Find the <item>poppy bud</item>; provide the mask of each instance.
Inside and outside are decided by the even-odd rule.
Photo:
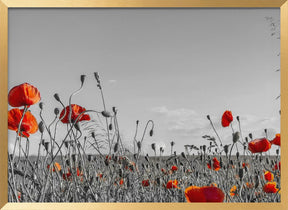
[[[242,180],[244,173],[243,169],[241,167],[239,170],[238,176],[239,175],[240,180]]]
[[[118,150],[118,143],[116,142],[114,146],[114,152],[115,154]]]
[[[92,138],[96,139],[95,138],[95,134],[94,130],[91,134]]]
[[[175,157],[174,161],[177,166],[178,164],[178,159],[176,158]]]
[[[245,139],[246,143],[248,143],[248,138],[246,136]]]
[[[88,158],[87,158],[89,162],[92,160],[92,155],[88,155]]]
[[[109,161],[110,160],[106,159],[105,158],[104,163],[107,167],[109,165]]]
[[[44,104],[43,102],[42,102],[39,103],[39,107],[42,111]]]
[[[44,148],[45,148],[47,152],[49,147],[49,142],[45,142],[44,144]]]
[[[279,155],[279,149],[276,149],[276,154]]]
[[[176,156],[176,151],[174,151],[174,156]]]
[[[78,122],[74,124],[74,126],[76,129],[76,130],[80,131],[80,127],[79,122]]]
[[[230,145],[224,145],[224,151],[226,154],[227,155],[228,154],[229,146]]]
[[[82,86],[85,80],[86,75],[81,75],[80,78],[81,84]]]
[[[133,156],[136,161],[137,158],[137,154],[134,154]]]
[[[154,152],[156,148],[155,143],[152,143],[151,146],[152,150],[154,150]]]
[[[220,156],[220,166],[222,169],[223,165],[222,156],[221,158]]]
[[[259,185],[259,178],[257,174],[255,177],[255,189],[257,189]]]
[[[153,129],[151,129],[149,134],[151,138],[153,135]]]
[[[144,163],[141,164],[141,165],[144,170],[146,168]]]
[[[236,152],[237,161],[238,159],[239,161],[239,154],[240,156],[239,152]]]
[[[233,143],[235,143],[239,140],[240,136],[240,133],[238,131],[234,133],[233,136]]]
[[[181,156],[185,159],[187,159],[187,157],[184,152],[181,152]]]
[[[137,120],[136,123],[137,126],[139,124],[139,120]]]
[[[244,150],[248,149],[247,148],[246,144],[245,146],[244,144]]]
[[[72,154],[72,159],[74,163],[76,160],[76,155],[74,154]]]
[[[54,110],[54,114],[57,115],[58,115],[60,111],[58,110],[60,109],[56,108]]]
[[[253,138],[252,133],[249,133],[249,136],[252,140]]]
[[[205,154],[206,151],[206,145],[203,145],[203,150]]]
[[[116,107],[112,107],[112,110],[115,116],[117,114],[117,110]]]
[[[211,120],[210,117],[210,115],[207,115],[207,119],[210,120]]]
[[[139,141],[138,140],[137,145],[138,150],[141,150],[141,142]]]
[[[67,141],[65,141],[64,144],[67,149],[69,145],[69,142]]]
[[[98,84],[99,82],[100,84],[100,78],[98,72],[94,72],[94,76]]]
[[[156,163],[156,167],[159,171],[160,167],[160,166],[158,162]]]
[[[239,116],[236,117],[236,118],[238,122],[240,121]]]
[[[161,181],[159,177],[156,178],[156,182],[159,186],[161,183]]]
[[[43,133],[44,131],[44,124],[41,120],[39,124],[38,125],[38,126],[40,133]]]
[[[56,94],[58,93],[54,94],[54,99],[55,97],[56,101],[60,102],[60,98],[58,94]]]
[[[109,130],[112,130],[113,128],[112,123],[110,123],[109,126]]]
[[[233,165],[233,160],[230,160],[230,165]]]
[[[174,146],[176,144],[174,143],[176,142],[172,141],[170,142],[171,146]]]
[[[68,158],[66,161],[65,161],[67,166],[70,166],[70,162]]]
[[[145,159],[148,163],[149,162],[149,158],[146,154]]]
[[[101,112],[102,116],[103,116],[107,118],[111,117],[111,114],[107,111],[103,111]]]

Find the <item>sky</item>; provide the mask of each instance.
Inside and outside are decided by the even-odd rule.
[[[36,9],[14,9],[9,9],[9,73],[8,77],[9,89],[26,81],[38,88],[41,94],[41,100],[45,105],[43,114],[46,121],[50,123],[54,119],[53,111],[55,107],[62,107],[52,96],[57,92],[65,104],[68,104],[69,95],[80,87],[80,75],[87,75],[83,90],[73,98],[73,102],[86,108],[103,111],[102,103],[93,72],[99,72],[108,109],[117,106],[120,131],[124,143],[130,151],[135,131],[136,120],[140,121],[138,141],[141,137],[147,120],[153,120],[155,124],[153,138],[147,135],[144,140],[143,153],[153,154],[150,144],[155,143],[164,148],[164,155],[170,154],[170,141],[176,142],[174,148],[178,154],[184,150],[184,144],[193,144],[197,146],[210,143],[202,138],[203,135],[215,135],[206,117],[209,114],[218,132],[225,144],[232,143],[232,128],[223,128],[220,123],[224,110],[231,110],[234,117],[233,126],[235,130],[239,129],[235,118],[240,115],[243,137],[252,132],[254,138],[264,137],[264,129],[268,128],[268,138],[272,139],[276,133],[280,133],[280,100],[275,100],[280,92],[280,73],[275,71],[280,68],[280,40],[271,35],[271,27],[265,17],[273,17],[274,21],[280,19],[280,9]],[[30,136],[30,154],[36,154],[40,135],[39,132]],[[9,131],[9,150],[10,152],[16,135],[14,131]],[[40,122],[38,105],[32,105],[30,110]],[[65,126],[60,125],[59,143]],[[276,146],[272,146],[271,153],[275,152]],[[91,116],[94,120],[97,116]]]

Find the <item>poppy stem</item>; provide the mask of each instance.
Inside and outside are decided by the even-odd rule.
[[[217,132],[211,119],[209,117],[209,121],[218,139],[219,139],[220,144],[221,148],[222,146],[223,145],[220,137]],[[218,145],[217,144],[217,146],[218,146]]]

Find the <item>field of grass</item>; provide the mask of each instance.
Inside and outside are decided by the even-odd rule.
[[[81,91],[85,80],[84,74],[80,77],[81,84],[80,88],[69,96],[69,105],[64,105],[58,94],[53,95],[62,107],[61,111],[56,107],[54,111],[55,117],[51,123],[47,123],[41,114],[45,111],[42,102],[39,103],[41,121],[37,122],[29,108],[40,101],[40,94],[37,88],[27,83],[22,84],[11,89],[8,95],[9,105],[15,108],[8,111],[8,128],[15,131],[17,135],[13,153],[8,154],[9,158],[8,169],[9,173],[8,186],[8,202],[280,202],[281,189],[280,176],[280,134],[276,135],[274,139],[260,138],[253,138],[252,134],[246,137],[242,136],[240,120],[239,116],[233,117],[231,111],[225,111],[222,118],[222,127],[231,127],[232,138],[229,144],[224,145],[208,114],[207,117],[216,136],[203,136],[205,144],[199,147],[192,145],[183,145],[183,152],[176,154],[173,149],[175,142],[170,142],[171,156],[163,156],[163,148],[156,152],[156,143],[151,144],[151,151],[156,155],[152,156],[145,155],[143,151],[143,142],[147,137],[152,136],[155,128],[153,120],[148,121],[143,131],[139,131],[138,127],[139,121],[136,122],[135,138],[131,143],[134,147],[133,151],[129,151],[125,146],[121,138],[117,118],[117,109],[113,106],[111,110],[106,107],[102,85],[99,74],[94,74],[103,105],[103,110],[87,110],[83,107],[72,103],[72,98]],[[29,156],[29,149],[30,145],[29,137],[38,131],[42,134],[38,143],[38,156]],[[61,123],[67,125],[65,139],[58,138],[57,127]],[[92,121],[90,117],[91,113],[95,114],[105,122],[103,126],[87,123]],[[272,145],[279,147],[275,155],[271,156],[268,152]],[[233,130],[232,121],[238,126],[238,130]],[[94,150],[92,155],[87,153],[87,148]],[[48,134],[49,139],[44,140],[43,134]],[[21,142],[25,141],[26,148],[22,146]],[[40,155],[40,151],[45,154]]]

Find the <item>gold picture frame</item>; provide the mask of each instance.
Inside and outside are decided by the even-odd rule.
[[[202,209],[208,210],[209,209],[217,210],[228,209],[232,210],[239,209],[255,210],[272,209],[283,210],[288,208],[288,149],[288,143],[286,139],[288,138],[288,72],[288,0],[113,0],[109,1],[101,0],[0,0],[0,99],[0,134],[1,138],[0,143],[0,202],[0,208],[4,210],[12,209],[17,210],[61,209],[65,210],[78,209],[105,209],[109,210],[124,209],[129,210],[136,209],[155,209],[162,210],[172,209],[174,210],[179,208],[186,209],[192,208],[201,210]],[[281,124],[281,134],[283,141],[281,147],[282,170],[281,171],[281,203],[226,203],[222,204],[208,203],[123,203],[112,203],[8,203],[8,185],[7,181],[8,177],[7,165],[8,161],[7,153],[8,149],[8,129],[7,120],[8,100],[7,96],[8,90],[8,12],[10,8],[186,8],[184,7],[199,8],[280,8],[281,16],[280,22],[281,34]]]

